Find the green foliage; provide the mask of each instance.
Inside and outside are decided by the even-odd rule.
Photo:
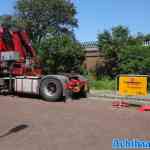
[[[84,51],[79,43],[75,39],[73,29],[79,25],[75,17],[76,13],[76,9],[74,5],[71,1],[65,0],[16,0],[16,16],[12,18],[8,16],[5,20],[3,17],[0,17],[0,21],[2,21],[5,26],[9,28],[16,27],[20,29],[24,29],[28,30],[34,46],[38,52],[38,57],[40,58],[44,68],[45,72],[57,73],[60,72],[69,72],[73,71],[80,72],[85,72],[81,66],[84,60],[85,55]]]
[[[125,48],[127,49],[122,49],[120,53],[120,73],[124,73],[137,74],[149,74],[150,72],[150,47],[147,47],[135,45],[136,46],[129,46]]]
[[[150,73],[150,55],[149,50],[150,52],[150,47],[145,47],[143,46],[143,42],[145,39],[149,39],[150,35],[144,35],[140,33],[137,34],[137,36],[131,36],[129,32],[128,28],[127,28],[123,26],[119,26],[112,28],[112,32],[105,31],[102,33],[98,35],[98,39],[99,47],[100,51],[104,54],[104,59],[103,63],[101,63],[97,64],[97,75],[100,76],[108,75],[112,77],[114,77],[118,74],[124,73],[129,74],[127,73],[138,74],[146,74]]]
[[[90,86],[92,89],[99,90],[114,90],[115,88],[115,80],[113,80],[107,77],[103,77],[105,78],[101,78],[100,80],[93,80],[90,82]]]
[[[122,26],[119,26],[112,28],[112,32],[106,31],[98,35],[98,42],[99,48],[104,55],[105,61],[105,65],[101,66],[99,64],[97,70],[99,70],[103,69],[105,74],[103,75],[111,75],[109,76],[113,77],[117,74],[118,70],[118,64],[119,58],[118,54],[119,54],[121,48],[124,48],[127,44],[129,37],[129,32],[128,28]]]
[[[73,29],[78,26],[77,20],[75,17],[76,13],[76,9],[74,5],[71,1],[65,0],[31,0],[33,1],[25,0],[18,0],[16,4],[17,16],[17,23],[19,26],[27,28],[30,32],[30,35],[34,44],[38,51],[38,54],[42,61],[45,71],[48,72],[54,73],[63,72],[80,71],[81,65],[84,59],[84,53],[79,43],[76,42],[74,36]]]
[[[7,44],[8,45],[11,47],[12,43],[11,35],[9,31],[9,29],[13,26],[15,26],[15,18],[9,15],[2,15],[4,16],[0,16],[0,25],[4,27],[5,27],[5,33],[3,37],[4,40]]]
[[[148,34],[144,36],[144,40],[146,41],[150,41],[150,34]]]
[[[47,40],[42,43],[40,48],[39,51],[40,56],[43,63],[46,68],[46,72],[56,73],[61,72],[69,72],[73,71],[80,72],[81,66],[85,58],[84,50],[82,49],[80,44],[77,42],[71,39],[70,37],[64,35],[62,36],[56,36]]]
[[[16,18],[14,16],[8,15],[4,15],[0,16],[0,25],[4,26],[8,28],[10,28],[16,26]]]
[[[57,35],[66,34],[72,36],[73,36],[73,29],[78,26],[77,21],[75,17],[76,13],[76,10],[74,4],[67,0],[17,0],[16,6],[17,16],[18,21],[16,22],[21,26],[27,28],[30,32],[32,39],[35,43],[40,43],[42,39],[44,39],[48,36],[53,36]]]
[[[112,37],[113,41],[117,42],[118,45],[119,43],[120,47],[122,43],[123,44],[127,43],[129,36],[129,29],[126,27],[119,25],[119,26],[112,28]]]

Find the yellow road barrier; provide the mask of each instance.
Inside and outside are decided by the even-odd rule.
[[[120,75],[119,78],[119,95],[124,96],[147,96],[148,92],[147,91],[147,84],[148,76],[146,75]]]

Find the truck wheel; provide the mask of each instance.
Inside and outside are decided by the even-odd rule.
[[[56,101],[60,99],[62,95],[62,86],[59,80],[51,78],[48,78],[44,79],[41,83],[40,90],[40,94],[44,100],[49,101]]]

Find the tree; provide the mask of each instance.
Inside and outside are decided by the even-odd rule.
[[[101,65],[99,64],[97,69],[99,70],[104,69],[106,70],[102,72],[106,73],[103,75],[108,75],[112,77],[116,76],[119,70],[119,53],[121,49],[127,45],[128,41],[130,36],[128,28],[123,26],[119,26],[112,28],[112,31],[110,32],[106,30],[98,35],[98,43],[100,51],[104,54],[105,63],[105,67],[101,68]]]
[[[112,39],[118,43],[119,44],[124,44],[128,41],[129,35],[129,29],[126,27],[119,25],[119,26],[112,28]]]
[[[144,37],[145,42],[146,41],[150,41],[150,34],[146,34]]]
[[[141,45],[133,45],[135,46],[131,45],[133,46],[127,46],[126,49],[122,49],[120,53],[120,59],[121,57],[120,62],[121,62],[120,65],[120,73],[123,74],[150,74],[150,47],[146,47]]]
[[[68,73],[72,71],[79,72],[82,64],[85,58],[84,50],[82,48],[80,44],[76,41],[76,42],[69,37],[65,35],[61,35],[63,36],[56,36],[51,38],[47,40],[42,42],[40,49],[39,49],[42,62],[46,72],[56,73],[61,72],[68,72]]]
[[[76,9],[74,5],[71,1],[67,0],[17,0],[16,7],[17,12],[16,13],[17,21],[17,25],[29,30],[30,36],[32,40],[35,47],[37,48],[39,57],[41,58],[45,71],[48,72],[55,73],[62,72],[79,71],[82,63],[84,59],[84,52],[81,46],[76,40],[73,32],[75,27],[78,27],[78,22],[75,17],[76,13]]]
[[[76,11],[74,4],[67,0],[17,0],[16,7],[16,11],[17,9],[16,15],[18,19],[18,24],[23,27],[28,28],[28,30],[30,30],[32,40],[36,43],[39,43],[48,36],[52,36],[64,34],[74,37],[73,30],[75,26],[76,28],[78,25],[76,17],[75,19]]]
[[[148,40],[150,36],[139,33],[135,36],[130,35],[128,28],[122,26],[118,26],[113,28],[111,32],[105,31],[103,33],[99,34],[98,38],[99,48],[104,55],[105,63],[97,65],[97,69],[98,75],[108,75],[112,77],[116,76],[118,74],[150,74],[150,55],[149,50],[150,52],[150,47],[146,46],[148,47],[143,46],[143,42],[146,38]],[[100,71],[103,70],[103,72]]]
[[[1,16],[0,17],[0,25],[2,25],[8,28],[11,28],[12,26],[16,26],[16,18],[14,16],[8,15],[3,15]]]

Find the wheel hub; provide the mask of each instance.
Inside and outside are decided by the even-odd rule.
[[[56,86],[56,84],[55,84],[51,82],[52,83],[48,83],[48,84],[45,90],[46,90],[46,93],[51,96],[53,96],[55,93],[57,89]]]

